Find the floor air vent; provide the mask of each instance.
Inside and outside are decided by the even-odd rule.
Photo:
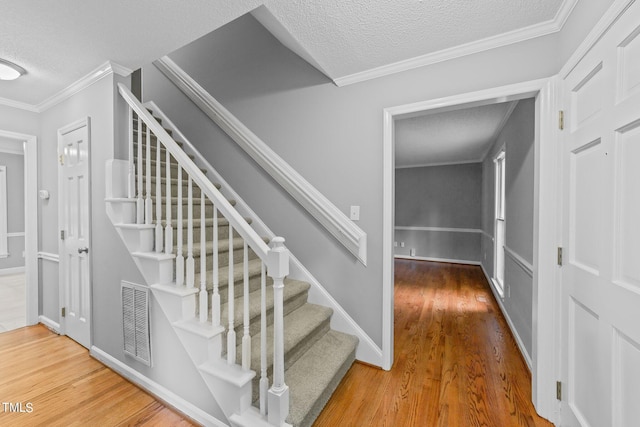
[[[123,329],[124,339],[124,353],[151,367],[150,337],[149,328],[149,288],[123,281],[122,286]]]

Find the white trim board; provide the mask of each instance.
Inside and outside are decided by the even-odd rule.
[[[54,253],[44,252],[38,252],[37,255],[38,259],[46,260],[54,262],[59,262],[59,255]]]
[[[515,262],[529,277],[533,278],[533,266],[527,261],[522,257],[510,248],[505,245],[504,248],[505,254]]]
[[[532,361],[531,357],[527,352],[523,342],[516,329],[503,304],[503,298],[494,284],[492,279],[490,278],[483,265],[481,263],[480,265],[491,290],[503,316],[507,323],[512,335],[516,342],[518,348],[531,374],[532,370]]]
[[[382,344],[384,368],[389,369],[393,362],[394,269],[393,262],[395,183],[394,153],[395,149],[394,134],[394,121],[423,111],[440,112],[527,98],[536,97],[536,118],[534,200],[534,268],[533,289],[534,295],[533,308],[534,314],[532,360],[532,399],[538,413],[552,421],[556,415],[555,385],[556,377],[555,370],[556,356],[553,352],[535,353],[538,348],[556,348],[554,322],[548,314],[556,305],[553,297],[555,264],[541,248],[555,247],[555,234],[558,208],[555,182],[557,178],[556,161],[558,131],[554,129],[558,106],[556,92],[557,78],[531,81],[387,108],[383,109],[383,236],[383,266],[383,304],[382,308],[383,328]]]
[[[38,323],[38,301],[39,297],[38,288],[39,268],[37,260],[38,238],[39,223],[37,214],[38,210],[38,170],[39,166],[38,155],[38,141],[36,136],[9,131],[0,129],[0,137],[16,140],[23,143],[25,184],[25,273],[27,314],[26,319],[27,325],[34,325]]]
[[[197,422],[205,426],[226,427],[228,425],[182,398],[163,386],[150,379],[94,345],[90,350],[90,355],[97,360],[126,379],[143,389],[167,405]]]
[[[472,233],[482,233],[482,229],[462,228],[456,228],[434,227],[410,226],[394,226],[395,230],[421,231],[449,232]]]
[[[7,238],[12,238],[23,237],[25,236],[25,232],[10,232],[8,233],[7,234]]]
[[[402,255],[394,255],[394,259],[403,259],[421,261],[448,263],[468,265],[481,265],[480,261],[476,261],[453,259],[439,258],[429,257],[425,257]]]
[[[12,100],[4,98],[0,98],[0,105],[5,105],[10,107],[38,113],[43,112],[60,103],[104,78],[114,73],[124,77],[129,75],[134,71],[111,61],[107,61],[55,94],[35,105]]]
[[[60,335],[60,324],[43,315],[38,316],[39,323],[40,323],[57,334]]]
[[[489,37],[405,60],[356,73],[339,77],[333,80],[336,85],[340,87],[381,77],[466,56],[513,44],[558,32],[562,29],[578,0],[564,0],[557,13],[553,19],[543,22],[494,36]]]

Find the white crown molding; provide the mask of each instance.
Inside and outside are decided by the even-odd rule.
[[[10,99],[4,98],[0,98],[0,105],[8,106],[9,107],[23,110],[31,112],[38,112],[38,110],[37,106],[30,104],[12,100]]]
[[[491,139],[491,144],[487,148],[483,154],[481,158],[483,163],[485,159],[486,159],[494,145],[507,123],[520,100],[516,100],[511,102],[505,114]]]
[[[58,104],[64,101],[72,96],[111,74],[116,74],[125,77],[129,76],[133,71],[125,67],[111,61],[107,61],[73,83],[54,95],[35,105],[12,100],[4,98],[0,98],[0,105],[3,105],[32,112],[41,113]]]
[[[458,58],[525,41],[558,32],[561,30],[578,0],[565,0],[560,7],[554,18],[550,20],[501,34],[430,53],[405,60],[337,78],[332,81],[339,87],[361,82],[397,73]]]
[[[403,169],[418,168],[427,167],[448,166],[463,165],[481,163],[484,161],[481,159],[472,159],[474,160],[460,161],[442,162],[430,163],[411,165],[407,165],[395,166],[395,169]]]
[[[42,112],[60,103],[102,79],[114,73],[125,77],[132,73],[132,70],[109,61],[108,61],[103,64],[75,82],[56,94],[40,103],[36,107],[38,112]]]

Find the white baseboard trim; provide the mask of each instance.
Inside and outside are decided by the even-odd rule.
[[[532,361],[521,338],[517,332],[512,321],[505,308],[502,301],[502,296],[501,298],[498,291],[494,286],[492,278],[490,277],[482,264],[480,265],[489,285],[492,292],[509,327],[519,349],[525,361],[530,373],[532,372]]]
[[[423,257],[403,255],[394,255],[394,258],[399,259],[407,259],[412,260],[427,261],[447,263],[461,264],[472,265],[481,265],[480,261],[476,261],[453,259],[440,258],[428,257]]]
[[[225,423],[221,421],[177,395],[163,386],[153,381],[127,365],[95,346],[91,346],[90,355],[126,379],[140,387],[167,405],[180,412],[195,421],[205,426],[224,427],[229,427]]]
[[[40,315],[38,318],[39,323],[41,323],[46,327],[54,332],[58,334],[60,334],[61,328],[59,323],[54,321],[43,315]]]
[[[37,253],[38,259],[41,259],[50,261],[55,262],[59,262],[59,255],[54,253],[44,252],[41,251]]]
[[[0,276],[5,276],[17,274],[25,273],[25,269],[24,265],[19,267],[14,267],[2,269],[0,269]]]

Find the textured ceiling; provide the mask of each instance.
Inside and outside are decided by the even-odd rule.
[[[120,0],[0,0],[0,57],[16,63],[28,71],[27,75],[13,82],[0,81],[0,98],[31,104],[41,103],[109,60],[128,68],[133,69],[167,54],[236,18],[263,5],[263,12],[258,18],[285,44],[334,80],[380,67],[544,23],[557,22],[561,11],[566,13],[577,0],[486,0],[482,1],[456,0],[263,0],[138,0],[134,1]]]
[[[395,121],[395,155],[396,167],[406,167],[460,163],[477,162],[482,160],[502,129],[517,101],[509,102],[462,109],[440,113],[431,114]]]

